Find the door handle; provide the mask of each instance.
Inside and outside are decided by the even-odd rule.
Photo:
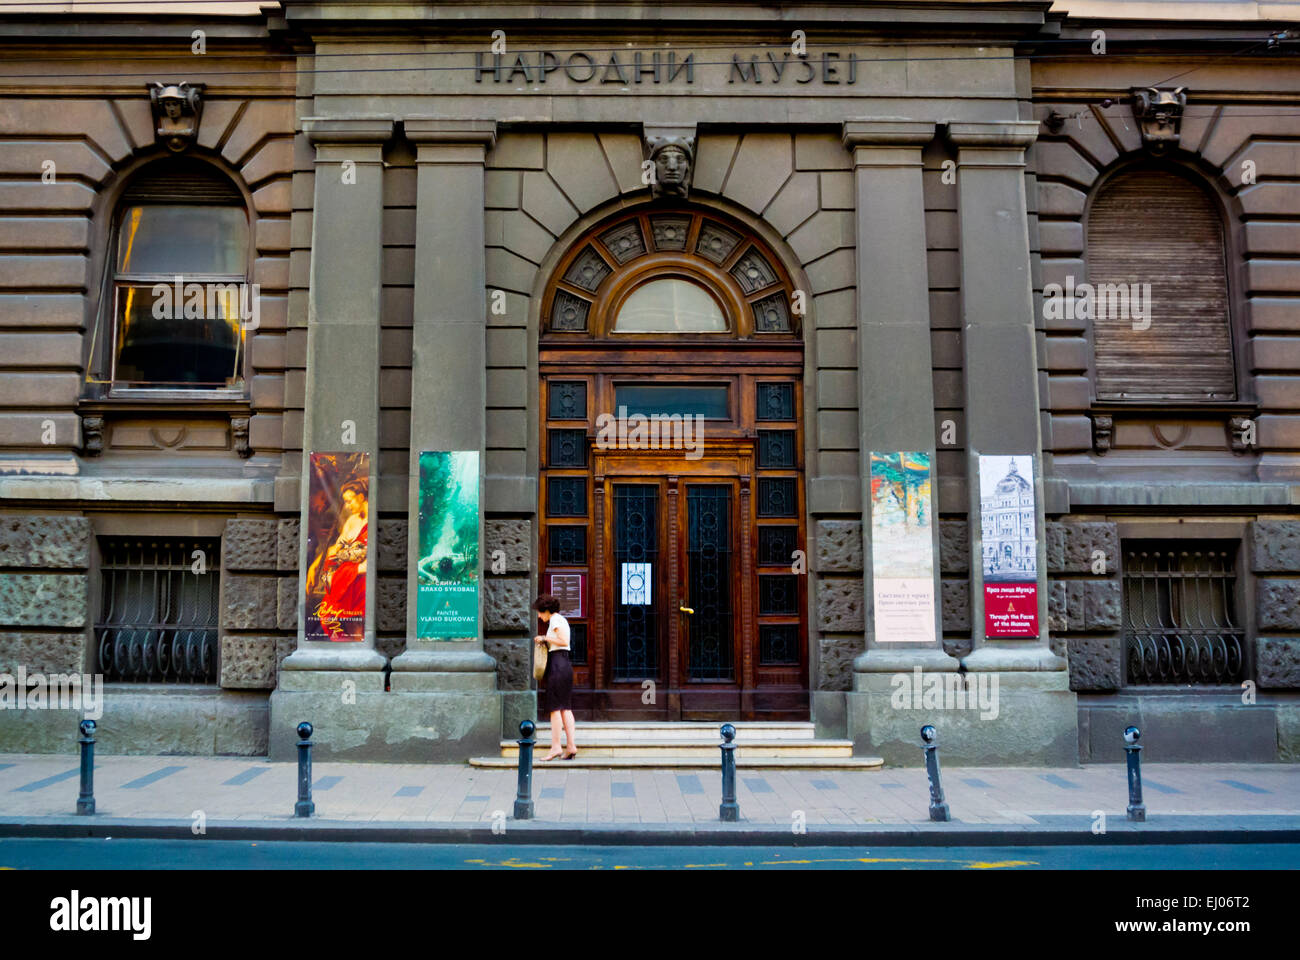
[[[694,609],[690,607],[684,606],[679,606],[679,611],[688,614],[694,614]]]

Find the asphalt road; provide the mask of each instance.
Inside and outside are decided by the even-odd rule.
[[[117,869],[401,869],[480,870],[613,869],[780,870],[803,869],[962,869],[1018,871],[1040,869],[1125,869],[1202,870],[1225,869],[1300,869],[1300,844],[1115,845],[976,847],[825,847],[577,846],[437,844],[195,840],[85,839],[0,839],[0,869],[55,869],[78,870]]]

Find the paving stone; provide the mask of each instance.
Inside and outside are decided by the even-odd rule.
[[[277,669],[277,636],[222,635],[220,639],[220,685],[225,688],[238,689],[273,689],[276,683]]]
[[[19,666],[25,667],[28,673],[58,674],[81,673],[88,669],[86,654],[86,635],[82,633],[32,633],[5,631],[0,633],[0,674],[15,675]]]
[[[229,519],[226,524],[221,546],[223,567],[227,570],[273,570],[277,568],[278,556],[278,534],[279,522],[274,519]]]
[[[226,629],[243,630],[272,630],[278,627],[278,577],[241,574],[231,574],[223,578],[222,586],[223,604],[221,626]]]
[[[1300,638],[1283,638],[1261,637],[1256,639],[1256,673],[1259,687],[1265,689],[1300,689]]]
[[[0,625],[27,626],[82,627],[87,621],[89,577],[83,574],[0,574]]]
[[[864,567],[863,527],[861,521],[845,520],[824,520],[816,522],[816,569],[820,572],[862,573]]]
[[[859,633],[865,631],[864,603],[864,583],[862,579],[823,579],[818,580],[817,591],[817,616],[818,628],[823,632]]]
[[[0,516],[0,567],[87,569],[89,565],[92,528],[89,518],[71,516]]]
[[[485,566],[491,573],[528,573],[531,569],[531,521],[527,519],[511,519],[485,519]],[[504,569],[493,569],[495,554],[499,549],[504,556]]]

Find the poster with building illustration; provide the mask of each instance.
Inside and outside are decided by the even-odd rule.
[[[979,459],[982,553],[982,564],[985,587],[985,634],[992,638],[1035,638],[1039,636],[1038,623],[1036,509],[1033,456],[981,455]]]
[[[872,452],[870,456],[871,542],[875,635],[877,642],[934,642],[936,638],[934,609],[931,466],[928,452]]]
[[[416,619],[418,640],[472,640],[478,636],[480,550],[479,545],[479,455],[477,451],[424,451],[419,458],[419,503]]]
[[[305,577],[305,639],[309,641],[353,642],[364,640],[368,546],[369,453],[312,452],[310,456],[309,499],[307,541],[307,569]]]

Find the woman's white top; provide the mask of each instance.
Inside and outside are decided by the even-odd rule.
[[[552,649],[569,649],[570,641],[570,627],[566,619],[558,612],[552,614],[548,622],[548,628],[546,636],[548,641],[548,646]]]

